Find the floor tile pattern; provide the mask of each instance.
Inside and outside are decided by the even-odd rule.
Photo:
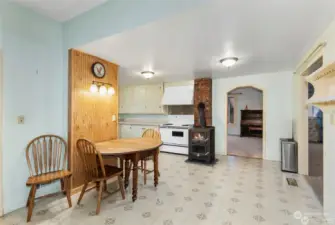
[[[263,157],[262,148],[262,138],[254,137],[242,137],[234,135],[228,135],[227,138],[227,151],[228,155],[235,156],[239,156],[253,158],[259,158],[259,159]]]
[[[62,196],[37,202],[31,224],[56,225],[56,224],[69,225],[77,224],[84,225],[171,225],[254,225],[258,224],[265,225],[290,225],[307,224],[314,225],[326,224],[322,216],[322,207],[310,187],[302,176],[295,174],[281,173],[279,162],[267,161],[239,157],[225,156],[219,157],[218,163],[214,166],[185,163],[186,156],[182,156],[162,153],[160,157],[160,171],[161,175],[159,184],[156,189],[153,185],[152,173],[149,175],[147,185],[143,185],[142,175],[139,179],[139,186],[138,199],[134,204],[131,200],[131,185],[127,191],[127,200],[122,200],[119,193],[106,197],[102,202],[100,216],[95,216],[96,198],[96,191],[90,191],[85,195],[81,205],[76,205],[68,210],[66,199]],[[0,219],[0,224],[13,225],[25,224],[26,209],[20,209]],[[298,187],[289,186],[286,181],[287,177],[295,178],[298,183]],[[112,190],[117,187],[110,183],[108,188]],[[73,203],[77,201],[78,195],[73,195]]]

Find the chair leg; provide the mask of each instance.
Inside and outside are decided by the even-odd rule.
[[[61,189],[61,190],[65,196],[66,192],[66,191],[64,183],[64,179],[60,179]]]
[[[27,201],[26,206],[27,208],[29,206],[29,202],[32,194],[33,189],[31,187]]]
[[[101,201],[102,197],[103,181],[100,181],[99,189],[98,193],[97,202],[96,214],[98,215],[100,212]]]
[[[95,182],[96,184],[96,190],[98,193],[100,186],[100,182]]]
[[[122,198],[124,201],[125,199],[125,193],[124,184],[123,180],[121,176],[118,176],[119,187],[121,192]]]
[[[103,184],[104,184],[103,189],[103,191],[107,191],[107,181],[105,180]]]
[[[145,159],[144,161],[144,185],[146,185],[147,179],[147,163]]]
[[[71,196],[71,192],[70,181],[71,177],[68,177],[64,178],[64,185],[67,199],[69,206],[70,209],[72,206]]]
[[[160,178],[160,171],[158,171],[158,175]],[[154,161],[153,162],[154,164]]]
[[[36,191],[36,186],[34,183],[31,188],[31,195],[30,195],[28,200],[29,204],[28,202],[28,207],[27,222],[30,222],[31,220],[34,204],[34,202]]]
[[[88,185],[88,184],[86,181],[85,184],[84,184],[82,189],[81,192],[81,193],[78,200],[77,204],[79,205],[85,193],[86,189]]]

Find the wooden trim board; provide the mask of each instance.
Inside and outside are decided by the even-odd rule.
[[[225,120],[226,128],[225,126],[226,132],[226,133],[223,138],[224,138],[225,147],[224,154],[227,155],[228,155],[228,146],[227,142],[228,136],[228,128],[229,124],[228,123],[227,112],[228,108],[228,104],[227,99],[228,101],[229,92],[230,92],[236,89],[243,88],[251,88],[249,87],[262,91],[263,97],[262,99],[263,103],[263,121],[262,128],[263,126],[262,145],[262,159],[266,159],[266,152],[267,154],[266,143],[267,134],[266,123],[267,103],[267,93],[265,89],[257,86],[255,85],[239,85],[231,89],[226,92],[226,97],[225,114],[226,112]]]
[[[3,144],[2,140],[3,130],[3,122],[2,124],[3,116],[3,56],[2,49],[0,49],[0,172],[1,176],[0,183],[0,216],[3,216],[4,214],[3,201],[3,184],[2,180],[3,172],[2,167],[3,169],[2,162],[3,158],[2,157],[2,148]]]

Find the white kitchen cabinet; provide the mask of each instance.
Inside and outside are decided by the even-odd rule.
[[[162,105],[161,106],[161,102],[163,95],[163,87],[162,83],[157,85],[146,85],[132,86],[120,87],[119,108],[119,113],[130,114],[164,114],[164,109]]]
[[[121,138],[132,138],[136,137],[136,130],[135,132],[132,125],[120,125],[120,130],[119,134]]]
[[[134,108],[134,107],[131,101],[129,100],[134,98],[134,93],[135,89],[130,86],[126,86],[128,87],[120,88],[119,97],[119,113],[127,113],[133,110]]]
[[[158,129],[158,126],[150,125],[137,125],[120,124],[119,129],[119,137],[122,138],[137,138],[142,136],[143,131],[150,128],[151,129]]]
[[[134,95],[130,102],[132,102],[132,106],[133,108],[131,110],[132,113],[142,113],[146,110],[144,102],[146,97],[146,86],[136,86],[132,87]]]
[[[145,111],[149,113],[159,114],[164,112],[163,107],[161,104],[163,93],[163,86],[161,85],[151,85],[146,87],[146,92],[145,101],[146,99],[145,106]]]

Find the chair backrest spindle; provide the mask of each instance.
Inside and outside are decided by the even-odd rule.
[[[26,157],[29,170],[31,176],[34,176],[61,170],[67,170],[67,164],[68,154],[66,141],[63,138],[56,135],[44,135],[37,137],[30,141],[27,146],[26,151]]]
[[[159,131],[152,129],[146,129],[142,134],[142,138],[151,138],[161,140],[161,136]]]
[[[107,177],[106,176],[103,160],[101,155],[99,151],[97,151],[95,145],[91,142],[89,140],[83,139],[78,139],[76,145],[77,145],[77,149],[82,160],[85,171],[86,177],[86,181],[89,182],[96,178],[100,175],[98,171],[101,171],[103,177]]]

